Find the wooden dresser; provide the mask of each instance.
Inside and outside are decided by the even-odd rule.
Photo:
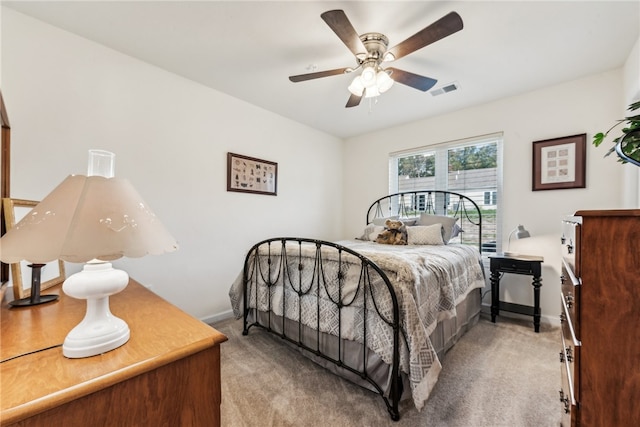
[[[606,210],[602,211],[580,211],[563,222],[563,265],[561,279],[561,301],[562,347],[560,354],[562,385],[560,392],[563,415],[562,426],[640,426],[640,210]]]
[[[43,292],[60,294],[60,301],[27,308],[10,308],[3,300],[1,309],[0,384],[0,425],[5,426],[205,426],[220,426],[221,381],[220,374],[220,343],[226,341],[226,336],[167,302],[131,279],[125,291],[109,298],[112,313],[126,321],[131,329],[131,339],[122,346],[104,354],[82,359],[68,359],[63,356],[61,345],[66,335],[84,316],[86,301],[66,297],[58,285]]]

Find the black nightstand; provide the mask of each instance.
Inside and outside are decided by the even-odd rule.
[[[539,332],[541,312],[540,305],[541,269],[541,265],[544,257],[524,255],[496,255],[490,257],[490,277],[492,298],[491,307],[491,321],[495,323],[495,319],[501,310],[526,315],[533,316],[535,332]],[[534,307],[524,305],[504,302],[499,300],[500,290],[500,283],[501,273],[509,273],[533,276],[534,300]]]

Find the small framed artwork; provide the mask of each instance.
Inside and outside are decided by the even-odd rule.
[[[570,136],[533,142],[533,169],[532,191],[578,188],[586,188],[586,133]]]
[[[228,152],[227,158],[227,191],[245,192],[252,193],[270,195],[277,195],[277,163],[269,161]]]
[[[12,284],[15,299],[29,298],[31,294],[31,280],[32,276],[30,262],[26,261],[22,261],[18,263],[11,264],[9,284]],[[38,202],[27,200],[3,198],[4,221],[7,232],[12,228],[38,204]],[[41,282],[40,289],[41,291],[61,283],[65,280],[65,273],[64,262],[61,260],[57,260],[46,263],[41,269]]]

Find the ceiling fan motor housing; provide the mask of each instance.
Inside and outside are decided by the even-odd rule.
[[[360,64],[369,60],[374,60],[376,64],[379,64],[383,59],[388,46],[388,38],[384,35],[380,33],[366,33],[359,36],[368,52],[359,54],[358,53],[357,58]]]

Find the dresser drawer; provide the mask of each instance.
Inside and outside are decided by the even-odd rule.
[[[561,320],[562,342],[562,350],[560,356],[561,362],[567,362],[573,379],[576,376],[572,374],[579,372],[580,360],[581,342],[577,339],[574,326],[565,301],[564,296],[561,296],[562,312],[560,316]]]
[[[561,238],[562,250],[562,257],[568,264],[576,277],[581,277],[580,259],[581,245],[581,218],[577,217],[571,217],[562,221],[562,234]]]
[[[561,279],[562,315],[566,318],[566,322],[563,322],[563,328],[571,327],[571,332],[577,342],[581,336],[581,326],[580,318],[581,292],[582,287],[580,281],[574,274],[567,262],[563,260]]]
[[[575,426],[577,418],[575,415],[578,408],[578,400],[575,393],[578,389],[575,387],[576,381],[575,375],[578,371],[574,364],[576,355],[571,354],[571,350],[567,349],[573,348],[565,341],[563,336],[562,342],[563,346],[560,352],[561,372],[561,382],[562,386],[559,392],[560,401],[562,409],[561,426],[568,427]]]

